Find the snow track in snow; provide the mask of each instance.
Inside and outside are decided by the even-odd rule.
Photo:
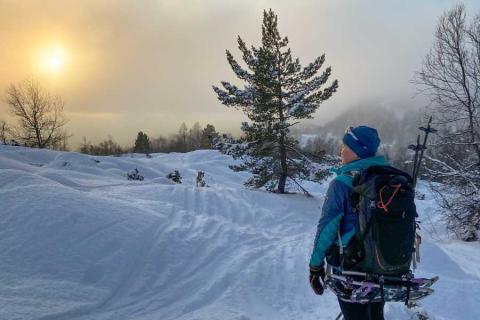
[[[307,184],[315,197],[307,198],[302,195],[280,195],[244,189],[242,183],[248,175],[231,171],[228,166],[233,160],[215,151],[198,151],[185,154],[156,154],[150,159],[140,155],[129,157],[93,157],[76,153],[67,153],[18,147],[0,146],[0,201],[2,205],[0,229],[0,319],[154,320],[235,319],[334,319],[339,310],[335,298],[330,292],[319,298],[310,291],[307,279],[308,260],[324,194],[327,185]],[[452,242],[435,243],[427,235],[419,274],[428,275],[440,274],[440,280],[434,288],[439,291],[425,301],[424,308],[437,319],[480,319],[475,303],[480,292],[478,246]],[[413,313],[399,304],[387,306],[386,319],[410,319]],[[434,221],[436,208],[426,192],[427,200],[418,204],[421,212],[428,212]],[[145,178],[142,182],[126,180],[126,173],[136,167]],[[195,177],[198,170],[204,171],[208,188],[195,188]],[[175,184],[164,177],[175,169],[183,175],[183,184]]]

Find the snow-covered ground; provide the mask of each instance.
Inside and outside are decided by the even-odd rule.
[[[70,319],[131,320],[264,319],[334,319],[339,312],[335,297],[329,292],[320,298],[311,292],[307,279],[307,266],[317,221],[327,185],[311,184],[306,186],[315,196],[309,199],[302,195],[279,195],[245,189],[242,183],[248,175],[231,171],[227,166],[233,160],[215,151],[198,151],[185,154],[155,154],[151,159],[139,154],[133,157],[95,157],[79,154],[5,146],[0,146],[0,319]],[[419,185],[427,199],[417,202],[422,220],[424,236],[421,265],[416,274],[425,276],[440,275],[440,280],[435,286],[436,293],[422,301],[423,309],[434,319],[480,319],[480,244],[447,240],[435,205],[426,187]],[[386,319],[412,319],[413,312],[399,303],[386,306]],[[125,173],[136,168],[146,177],[144,181],[128,181]],[[208,188],[196,188],[195,179],[197,170],[204,170]],[[175,184],[164,177],[177,168],[183,177],[183,184]]]

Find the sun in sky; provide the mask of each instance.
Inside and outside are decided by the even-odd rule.
[[[47,74],[56,75],[64,71],[68,60],[68,53],[64,46],[58,45],[47,47],[40,51],[38,59],[39,66],[41,71]]]

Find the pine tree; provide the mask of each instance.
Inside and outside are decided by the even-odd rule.
[[[206,126],[201,133],[200,146],[203,149],[211,149],[213,148],[214,140],[218,138],[219,134],[218,133],[213,125],[207,124]]]
[[[135,140],[134,152],[138,153],[142,153],[149,154],[150,152],[150,143],[149,138],[146,134],[141,131],[137,134],[136,142]]]
[[[241,129],[243,133],[242,138],[235,143],[233,156],[244,160],[241,165],[232,167],[236,170],[247,170],[254,174],[246,183],[248,187],[265,187],[269,190],[285,194],[288,177],[295,183],[297,178],[306,178],[309,174],[308,161],[296,148],[296,141],[289,135],[290,129],[301,119],[309,119],[323,101],[327,100],[339,87],[336,79],[328,86],[324,87],[331,74],[331,68],[327,67],[321,74],[317,74],[325,62],[325,55],[321,55],[303,69],[298,58],[292,58],[291,50],[287,47],[289,38],[280,36],[277,26],[277,16],[271,9],[263,13],[262,38],[262,45],[257,48],[253,46],[249,49],[243,40],[238,36],[238,47],[248,68],[244,69],[234,58],[230,51],[226,50],[227,59],[236,76],[245,83],[243,89],[224,81],[222,83],[223,89],[213,86],[219,100],[228,107],[234,107],[243,111],[251,121],[242,123]]]

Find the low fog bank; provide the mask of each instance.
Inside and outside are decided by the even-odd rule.
[[[328,154],[338,154],[341,140],[346,129],[349,126],[367,125],[377,129],[381,139],[380,153],[384,154],[393,164],[407,170],[410,166],[404,162],[411,160],[411,155],[407,148],[409,144],[413,144],[419,132],[418,127],[424,123],[426,115],[423,109],[417,106],[407,102],[382,103],[380,102],[364,102],[352,106],[338,116],[322,125],[312,125],[310,124],[296,127],[292,132],[298,139],[303,147],[310,152],[315,152],[324,151]]]

